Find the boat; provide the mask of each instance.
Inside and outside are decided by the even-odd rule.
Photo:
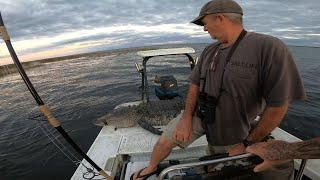
[[[123,180],[128,180],[133,173],[147,166],[154,145],[159,137],[159,135],[153,133],[138,125],[132,127],[116,128],[110,124],[103,127],[88,151],[87,155],[110,175],[116,179]],[[205,136],[202,136],[185,149],[175,148],[172,152],[158,167],[161,171],[147,179],[198,179],[204,177],[210,179],[232,179],[231,177],[242,177],[249,176],[252,169],[257,163],[262,162],[257,157],[250,154],[245,154],[229,157],[223,154],[213,157],[207,156],[206,152],[207,142]],[[140,51],[136,53],[142,57],[142,67],[136,63],[137,70],[141,75],[141,100],[118,105],[115,109],[119,109],[125,107],[134,106],[150,101],[150,92],[147,73],[147,62],[154,57],[181,55],[187,56],[191,69],[195,66],[196,62],[191,55],[196,51],[192,48],[187,47],[185,48],[158,49],[156,50]],[[302,175],[304,179],[320,180],[320,160],[309,160],[305,164],[306,160],[294,160],[294,164],[296,172],[296,179],[301,179]],[[76,170],[70,180],[91,179],[100,179],[104,177],[98,175],[90,166],[86,160],[82,160],[82,164]],[[301,141],[300,139],[287,132],[277,127],[270,135],[276,139],[291,142]],[[176,89],[172,88],[169,92],[170,96],[166,97],[162,94],[164,92],[159,90],[157,96],[167,99],[173,98]],[[210,165],[214,164],[214,171],[209,172],[204,169]],[[174,80],[170,77],[168,82],[175,87]],[[165,126],[154,126],[160,130]],[[259,117],[255,118],[258,122]]]

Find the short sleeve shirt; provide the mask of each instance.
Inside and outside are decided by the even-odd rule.
[[[226,57],[230,51],[231,47],[224,48],[219,50],[215,59],[214,57],[219,43],[215,43],[205,48],[201,56],[190,77],[191,83],[199,86],[202,91],[204,82],[200,79],[206,77],[206,83],[204,90],[208,95],[217,97],[220,94],[219,102],[216,108],[216,116],[213,124],[205,124],[205,126],[208,142],[213,145],[226,145],[235,144],[240,142],[247,137],[251,128],[251,124],[256,117],[263,109],[264,102],[268,106],[276,107],[283,105],[286,101],[290,101],[298,99],[304,99],[306,96],[304,89],[303,83],[300,76],[291,54],[283,42],[276,38],[271,36],[250,32],[242,40],[233,54],[229,62],[226,65]],[[209,68],[213,60],[216,65],[215,71]],[[223,77],[223,81],[220,92],[220,84]]]

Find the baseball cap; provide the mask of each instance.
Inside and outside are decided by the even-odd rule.
[[[202,7],[198,17],[190,22],[198,25],[203,26],[202,20],[205,16],[209,14],[224,13],[235,13],[243,15],[243,11],[242,9],[238,3],[232,0],[212,0],[207,3]]]

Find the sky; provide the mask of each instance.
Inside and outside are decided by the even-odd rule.
[[[202,6],[208,0],[107,0],[0,0],[0,11],[14,47],[21,61],[26,61],[89,52],[114,49],[164,44],[185,43],[210,43],[213,39],[200,27],[189,22],[198,15]],[[235,0],[242,6],[244,13],[244,26],[246,30],[272,35],[282,39],[287,45],[308,46],[320,46],[320,0]],[[12,63],[4,42],[0,40],[0,65]]]

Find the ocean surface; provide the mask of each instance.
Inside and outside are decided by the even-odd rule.
[[[105,53],[105,55],[87,56],[61,61],[44,63],[40,66],[26,70],[27,74],[45,103],[50,107],[65,129],[84,151],[88,150],[101,128],[92,124],[95,120],[110,111],[118,104],[141,99],[139,88],[142,79],[135,69],[134,62],[141,64],[141,58],[136,55],[136,50],[125,50]],[[77,167],[57,149],[47,136],[51,135],[65,146],[71,149],[55,131],[44,120],[40,115],[37,105],[18,74],[14,73],[0,78],[0,180],[7,180],[21,179],[26,180],[45,179],[49,180],[58,179],[69,179]],[[288,47],[292,52],[303,79],[308,98],[306,102],[293,102],[281,126],[281,127],[302,139],[308,139],[320,135],[320,48],[308,47]],[[190,73],[190,69],[186,58],[182,56],[173,56],[162,58],[153,58],[148,62],[149,84],[153,85],[152,79],[157,75],[165,75],[174,74],[177,79],[181,92],[185,92],[188,84],[187,78]],[[205,46],[204,44],[162,46],[161,48],[190,46],[196,49],[194,57],[198,57]]]

